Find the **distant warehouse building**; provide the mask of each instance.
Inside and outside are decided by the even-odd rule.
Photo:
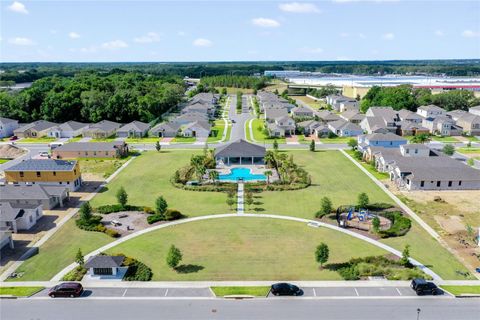
[[[127,156],[129,151],[128,146],[125,142],[121,141],[115,141],[113,142],[76,142],[68,143],[53,149],[52,154],[52,158],[57,159],[64,159],[87,158],[117,158]]]

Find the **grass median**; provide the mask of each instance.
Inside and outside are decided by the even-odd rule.
[[[0,287],[0,295],[12,296],[21,297],[28,297],[44,289],[44,287]]]
[[[211,287],[212,290],[217,297],[221,297],[233,295],[246,295],[260,297],[266,297],[270,290],[270,286],[236,286],[220,287]]]

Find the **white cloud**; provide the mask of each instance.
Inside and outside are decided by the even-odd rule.
[[[16,1],[14,1],[11,5],[7,7],[10,11],[18,13],[27,14],[29,13],[24,4],[20,2]]]
[[[339,34],[341,38],[342,37],[344,38],[349,37],[349,33],[343,32]]]
[[[303,47],[298,50],[304,53],[313,54],[319,54],[324,52],[325,51],[321,48],[319,48]]]
[[[365,34],[361,33],[360,34],[359,32],[358,37],[362,39],[366,39],[367,37]]]
[[[462,32],[462,36],[468,38],[480,37],[480,32],[476,32],[472,30],[465,30]]]
[[[272,19],[266,18],[254,18],[256,19],[252,19],[252,24],[256,26],[268,28],[273,28],[281,26],[279,25],[281,24],[277,21]]]
[[[337,3],[346,3],[363,2],[368,2],[381,3],[385,3],[398,2],[401,0],[332,0],[332,2]]]
[[[290,3],[284,3],[279,5],[279,9],[285,12],[298,13],[318,13],[322,12],[320,10],[315,4],[311,3],[305,3],[294,2]]]
[[[97,52],[97,47],[93,46],[89,46],[91,47],[84,47],[79,49],[80,52],[83,53],[93,53]]]
[[[74,32],[71,32],[68,34],[69,38],[73,39],[77,39],[81,37],[80,36],[78,33]]]
[[[211,47],[213,45],[212,41],[209,40],[204,38],[198,38],[193,41],[193,45],[199,47]]]
[[[112,41],[106,42],[101,45],[102,48],[105,49],[110,50],[114,50],[128,47],[128,44],[125,42],[121,40],[114,40]]]
[[[443,31],[441,30],[437,30],[434,32],[435,36],[441,37],[445,35]]]
[[[178,30],[177,35],[182,37],[187,35],[188,34],[184,31],[179,31]]]
[[[395,34],[391,33],[386,33],[382,35],[382,38],[385,40],[393,40],[395,38]]]
[[[134,41],[138,43],[151,43],[160,41],[160,35],[154,32],[148,32],[147,34],[136,38],[134,38]]]
[[[14,37],[16,38],[11,38],[7,41],[11,44],[21,46],[30,46],[35,45],[35,42],[32,40],[28,38],[22,37]]]

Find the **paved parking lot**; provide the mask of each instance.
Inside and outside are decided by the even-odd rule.
[[[110,297],[214,297],[214,296],[210,288],[91,288],[85,287],[82,297],[103,297],[101,298]],[[48,296],[48,289],[44,289],[32,297],[44,297]]]
[[[302,288],[304,292],[303,296],[306,297],[389,297],[412,296],[416,296],[415,292],[411,288],[407,287],[305,287],[307,288]],[[274,297],[271,293],[268,297]]]

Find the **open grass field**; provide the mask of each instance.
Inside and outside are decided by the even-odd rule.
[[[377,171],[374,167],[367,163],[362,161],[358,161],[354,156],[354,151],[350,150],[345,150],[346,152],[367,170],[379,180],[382,180],[389,179],[389,174],[387,173]]]
[[[158,141],[160,141],[160,138],[158,137],[145,137],[143,138],[128,138],[124,141],[127,143],[155,143]]]
[[[24,281],[39,280],[48,281],[57,273],[74,261],[76,252],[80,248],[84,254],[115,240],[103,233],[97,232],[92,232],[84,231],[76,227],[74,220],[72,219],[56,232],[45,244],[41,246],[38,254],[25,261],[15,272],[25,274],[21,277],[13,281]]]
[[[101,180],[107,178],[112,174],[126,162],[129,158],[119,159],[114,159],[110,158],[106,159],[84,159],[79,159],[79,162],[82,173],[87,180]]]
[[[247,295],[261,297],[266,297],[270,291],[270,286],[246,286],[242,287],[234,286],[235,287],[229,286],[231,287],[211,287],[211,289],[217,297],[221,297],[231,295]]]
[[[113,137],[104,138],[92,139],[88,142],[111,142],[115,141],[116,137],[112,136]]]
[[[0,159],[0,164],[6,163],[7,162],[11,160],[9,159]]]
[[[130,204],[154,207],[155,199],[162,194],[171,207],[180,210],[184,215],[191,216],[225,213],[230,212],[226,202],[227,197],[225,193],[205,192],[187,191],[176,188],[170,183],[170,179],[175,171],[183,166],[188,164],[192,155],[203,151],[183,151],[163,150],[159,153],[155,151],[144,152],[128,166],[106,187],[109,189],[99,194],[93,199],[92,204],[94,207],[105,204],[111,204],[116,203],[115,193],[122,185],[128,194]]]
[[[353,138],[351,137],[337,137],[335,138],[319,138],[320,142],[327,144],[344,144],[348,143],[349,140]],[[355,139],[354,137],[353,139]]]
[[[154,270],[153,280],[176,280],[180,281],[213,280],[340,280],[338,273],[326,269],[320,270],[314,258],[315,247],[322,242],[327,243],[330,249],[330,257],[329,262],[333,263],[346,261],[350,258],[384,254],[384,251],[372,245],[344,234],[323,228],[313,228],[298,222],[258,218],[235,217],[193,222],[151,232],[121,244],[109,250],[110,253],[122,253],[140,260]],[[168,249],[173,244],[179,248],[184,256],[177,271],[170,269],[165,262]]]
[[[320,201],[323,196],[327,196],[332,200],[334,207],[356,203],[358,194],[365,191],[369,197],[371,202],[384,202],[393,203],[391,199],[379,188],[360,170],[351,163],[351,161],[344,156],[338,151],[319,151],[315,152],[305,151],[288,151],[288,155],[292,154],[296,163],[302,167],[311,175],[313,185],[305,189],[289,191],[262,192],[256,201],[263,203],[253,208],[263,208],[260,212],[298,216],[304,218],[313,218],[315,213],[320,207]]]
[[[455,143],[453,142],[458,142],[460,141],[456,138],[451,136],[432,136],[432,140],[435,141],[444,142],[448,143],[449,142]]]
[[[273,143],[275,139],[269,137],[265,135],[263,131],[264,125],[264,120],[262,119],[253,119],[252,122],[253,139],[257,142],[260,142]],[[285,138],[277,138],[277,143],[281,144],[285,143]],[[249,131],[248,127],[248,123],[247,121],[246,128],[247,132]],[[252,138],[248,133],[247,137],[248,137]]]
[[[194,143],[196,141],[196,137],[176,137],[170,142],[173,143]]]
[[[44,289],[44,287],[0,287],[0,295],[10,295],[18,297],[27,297],[32,295]]]
[[[460,147],[462,148],[457,148],[456,151],[460,153],[467,154],[480,154],[480,148],[472,147]]]
[[[323,101],[317,101],[306,96],[292,96],[293,99],[299,100],[305,103],[311,107],[317,110],[324,108],[326,108],[327,104]]]
[[[211,132],[211,136],[208,137],[207,142],[212,143],[218,142],[222,140],[222,138],[225,126],[225,121],[222,119],[218,120],[215,120],[215,125],[212,127]],[[230,137],[231,129],[231,125],[232,124],[228,123],[226,139],[224,140],[228,141]]]
[[[82,136],[79,136],[71,138],[67,141],[70,142],[76,142],[80,141],[83,137]]]

